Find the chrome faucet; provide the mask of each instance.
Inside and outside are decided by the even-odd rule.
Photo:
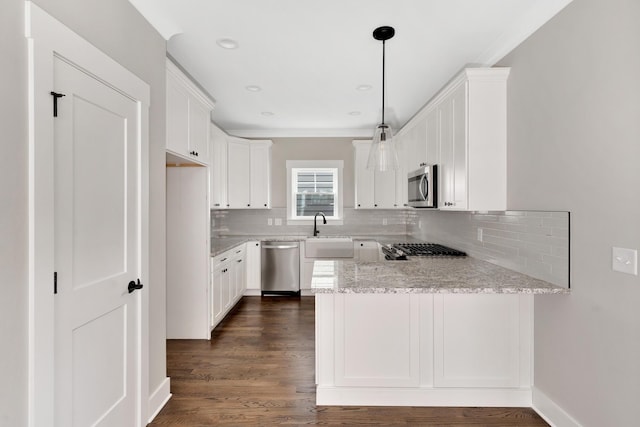
[[[323,217],[323,224],[327,224],[326,218],[324,213],[322,212],[317,212],[314,216],[314,227],[313,236],[316,237],[319,233],[319,229],[318,231],[317,226],[316,219],[317,221],[317,216],[320,215]]]

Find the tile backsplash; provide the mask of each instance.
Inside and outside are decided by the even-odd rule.
[[[286,208],[274,208],[267,210],[211,210],[211,237],[219,236],[240,235],[271,236],[275,235],[310,236],[313,232],[313,225],[287,225]],[[353,236],[364,235],[405,235],[408,210],[359,210],[345,207],[343,213],[344,217],[342,225],[322,224],[321,218],[318,219],[318,227],[321,235],[349,235]]]
[[[465,251],[471,256],[547,281],[560,286],[569,287],[569,212],[519,211],[489,212],[447,212],[428,210],[411,210],[407,218],[407,234],[421,240],[447,245]]]
[[[318,225],[321,235],[377,236],[404,235],[423,241],[443,244],[466,252],[472,257],[481,259],[506,268],[565,287],[569,287],[569,223],[570,217],[568,212],[516,211],[486,212],[459,212],[424,209],[392,210],[359,210],[345,207],[343,225]],[[308,236],[312,235],[313,225],[287,225],[285,208],[273,208],[269,210],[211,210],[211,234],[213,238],[225,236],[275,236],[279,235]]]

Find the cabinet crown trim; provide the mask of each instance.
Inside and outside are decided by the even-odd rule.
[[[442,87],[394,136],[401,137],[405,132],[413,127],[418,122],[424,119],[432,109],[436,107],[441,100],[447,96],[454,89],[465,82],[484,82],[495,81],[497,82],[506,81],[510,73],[511,67],[485,67],[481,68],[466,68],[457,74]]]
[[[215,100],[207,94],[189,77],[185,73],[181,68],[168,58],[166,58],[166,69],[169,74],[178,80],[184,85],[186,89],[201,102],[210,108],[211,110],[215,108]]]

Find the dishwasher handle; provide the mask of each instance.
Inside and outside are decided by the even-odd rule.
[[[298,243],[289,244],[279,243],[277,244],[263,243],[262,246],[263,249],[295,249],[299,247]]]

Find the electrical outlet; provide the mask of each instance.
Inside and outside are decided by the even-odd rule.
[[[268,218],[267,220],[267,224],[268,226],[272,226],[273,224],[273,220],[272,218]]]
[[[277,226],[281,226],[282,224],[282,218],[275,218],[275,225]]]
[[[612,247],[612,269],[616,271],[634,275],[637,275],[637,250],[624,248]]]
[[[382,225],[387,225],[387,218],[383,218],[382,223]]]
[[[483,230],[482,228],[478,228],[477,231],[477,240],[481,242],[483,241]]]

